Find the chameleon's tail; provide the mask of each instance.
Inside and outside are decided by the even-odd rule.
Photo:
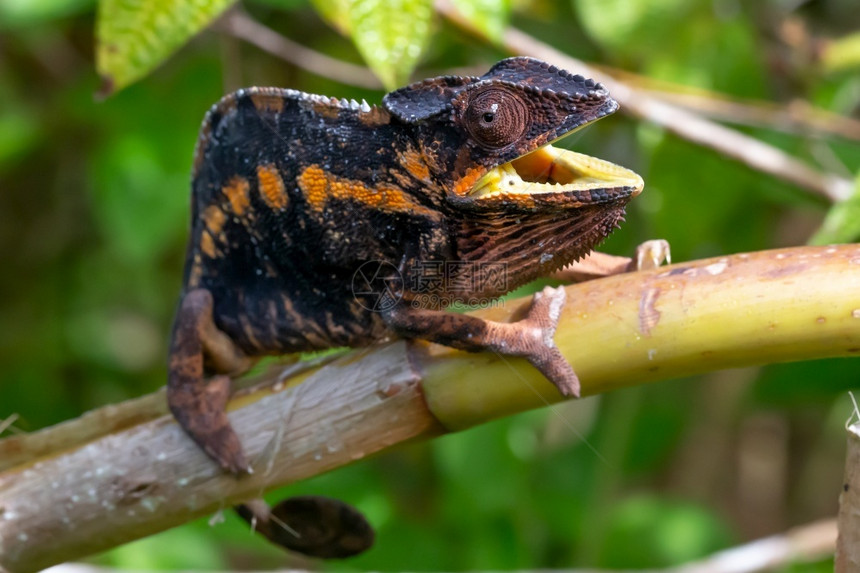
[[[300,496],[287,499],[270,508],[263,499],[252,500],[234,508],[240,517],[246,520],[259,533],[276,545],[308,556],[326,559],[347,558],[358,554],[370,548],[374,541],[374,531],[362,514],[350,505],[335,499],[319,496]]]

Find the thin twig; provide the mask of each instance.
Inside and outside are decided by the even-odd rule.
[[[839,510],[838,519],[839,535],[837,543],[835,566],[836,573],[852,573],[860,570],[860,424],[854,423],[847,427],[847,450],[842,490],[839,495]],[[856,412],[852,412],[852,419]]]
[[[802,100],[795,100],[786,104],[760,100],[739,98],[705,89],[659,80],[616,68],[601,65],[596,68],[646,95],[724,122],[759,127],[790,133],[817,136],[835,136],[860,142],[860,120],[813,106]]]
[[[837,526],[835,519],[827,519],[791,529],[784,533],[757,540],[746,544],[718,552],[704,559],[667,570],[676,573],[757,573],[780,570],[795,563],[815,561],[832,556],[836,546]]]
[[[826,558],[834,552],[836,536],[836,520],[828,519],[794,528],[782,534],[772,536],[718,552],[704,559],[674,567],[663,569],[661,573],[762,573],[766,571],[775,571],[800,562],[808,562]],[[70,563],[49,568],[45,573],[133,573],[132,571],[108,568],[85,564]],[[529,573],[634,573],[630,571],[583,569],[559,569],[555,570],[529,570]],[[306,573],[302,570],[288,569],[267,572],[270,573]],[[641,569],[636,573],[644,573]],[[649,573],[658,573],[653,570]]]
[[[296,43],[253,19],[239,10],[230,10],[216,25],[225,32],[248,42],[269,53],[287,61],[311,73],[349,85],[367,89],[383,89],[382,84],[368,68],[335,59]]]
[[[860,121],[849,117],[826,112],[816,109],[801,101],[790,102],[787,106],[758,101],[743,101],[712,95],[674,92],[651,89],[643,89],[646,95],[724,122],[755,127],[763,127],[777,131],[796,134],[820,136],[835,136],[855,141],[860,141]]]
[[[14,413],[4,420],[5,419],[0,419],[0,434],[3,434],[6,430],[12,428],[14,431],[13,425],[17,420],[19,416],[15,413]]]
[[[505,49],[514,54],[536,57],[599,80],[605,85],[626,112],[659,125],[685,139],[716,150],[727,156],[742,162],[754,169],[767,173],[825,197],[834,202],[849,197],[853,186],[851,182],[839,176],[821,172],[779,149],[766,143],[649,96],[625,83],[616,80],[515,28],[508,28],[501,42]],[[436,0],[436,10],[456,25],[478,36],[482,36],[481,32],[464,19],[449,0]]]

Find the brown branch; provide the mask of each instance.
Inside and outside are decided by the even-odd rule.
[[[666,572],[687,573],[761,573],[767,571],[776,571],[797,563],[814,561],[832,556],[836,546],[837,526],[835,519],[827,519],[791,529],[784,533],[756,540],[746,544],[718,552],[704,559],[669,569]]]
[[[299,480],[349,463],[392,444],[420,436],[428,437],[441,431],[425,405],[402,341],[370,353],[355,353],[345,359],[279,383],[280,376],[270,377],[268,387],[233,399],[231,419],[255,468],[255,474],[239,480],[222,472],[196,448],[167,415],[118,431],[110,427],[94,427],[91,436],[100,431],[102,436],[71,449],[59,449],[0,473],[0,565],[16,573],[24,573],[90,554],[160,531],[259,495],[278,484]],[[20,450],[22,442],[18,437],[0,441],[0,452]],[[61,427],[44,430],[41,434],[65,433]],[[88,419],[96,425],[101,417],[93,412]]]
[[[760,127],[776,131],[820,137],[834,136],[860,142],[860,120],[816,107],[803,100],[796,100],[786,104],[754,99],[740,98],[709,90],[652,78],[617,68],[601,65],[597,69],[646,95],[694,112],[729,123]]]
[[[230,34],[246,41],[269,53],[287,61],[300,68],[322,77],[334,80],[344,84],[362,88],[381,90],[383,86],[370,69],[338,60],[303,46],[291,40],[251,18],[239,10],[231,10],[217,23],[217,27]]]
[[[778,570],[794,564],[819,560],[832,555],[835,549],[837,532],[835,519],[828,519],[793,528],[784,533],[753,541],[742,545],[717,552],[703,559],[662,570],[666,573],[760,573]],[[50,573],[131,573],[123,570],[84,564],[70,564],[53,568]],[[601,573],[599,569],[561,569],[559,570],[547,570],[542,573]],[[303,573],[299,570],[268,571],[268,573]],[[605,573],[625,573],[618,570],[602,570]]]
[[[661,126],[683,138],[713,149],[754,169],[764,172],[821,195],[834,202],[850,197],[853,183],[836,175],[820,172],[776,147],[706,119],[696,114],[666,103],[609,76],[577,59],[561,52],[514,28],[508,28],[501,42],[504,48],[514,54],[535,57],[601,81],[620,104],[623,111]],[[449,0],[436,0],[436,10],[459,27],[477,36],[482,36],[481,32],[464,19]]]
[[[860,571],[860,422],[856,422],[860,414],[855,409],[852,415],[854,423],[847,427],[847,452],[842,491],[839,496],[839,511],[838,518],[839,536],[837,542],[835,573],[851,573]]]
[[[714,95],[707,95],[673,92],[648,89],[643,91],[647,96],[662,100],[678,107],[729,123],[757,127],[762,127],[776,131],[820,137],[834,136],[860,142],[860,121],[850,117],[829,113],[813,108],[804,102],[796,101],[786,105],[779,105],[758,101],[739,101]]]
[[[556,390],[525,361],[491,354],[467,354],[444,347],[398,342],[375,349],[350,353],[318,369],[300,373],[285,380],[269,376],[270,385],[236,397],[231,403],[231,419],[257,472],[240,480],[224,474],[165,416],[132,425],[134,414],[126,412],[119,430],[104,410],[87,415],[76,446],[52,437],[68,432],[69,424],[46,429],[33,437],[17,436],[0,441],[0,460],[17,452],[16,465],[0,472],[0,566],[16,573],[25,573],[100,551],[179,524],[277,487],[344,465],[405,440],[423,439],[561,400]],[[554,340],[579,373],[586,395],[656,380],[747,365],[860,354],[860,245],[809,247],[723,257],[600,279],[568,287],[568,299]],[[510,320],[529,300],[517,299],[478,314],[496,320]],[[146,397],[140,403],[161,402],[160,398]],[[42,444],[35,452],[27,450],[32,443]]]

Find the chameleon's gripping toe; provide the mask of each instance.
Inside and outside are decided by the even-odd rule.
[[[661,239],[647,240],[636,247],[635,270],[648,270],[657,268],[664,264],[671,264],[671,249],[667,240]]]
[[[554,337],[565,301],[566,294],[563,288],[545,287],[542,292],[536,293],[526,316],[517,322],[507,323],[491,321],[472,316],[424,309],[416,309],[409,305],[398,305],[386,317],[392,327],[404,337],[422,339],[473,352],[490,350],[502,355],[524,357],[540,371],[566,396],[579,396],[580,384],[577,375],[555,345]]]
[[[235,508],[238,514],[249,523],[259,533],[276,545],[308,556],[326,559],[348,558],[371,548],[376,535],[363,514],[348,504],[335,499],[319,496],[300,496],[287,499],[271,508],[261,499],[248,502]]]
[[[527,317],[515,325],[532,331],[531,336],[523,336],[525,340],[531,339],[535,341],[533,346],[525,356],[551,382],[556,386],[563,396],[574,396],[579,398],[579,379],[571,366],[555,344],[554,337],[566,296],[564,288],[545,287],[542,291],[535,294]]]

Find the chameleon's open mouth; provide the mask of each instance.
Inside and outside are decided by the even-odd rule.
[[[643,179],[634,172],[610,162],[568,150],[556,148],[548,144],[539,149],[492,169],[478,180],[469,193],[470,198],[501,198],[507,195],[520,195],[561,194],[571,192],[596,191],[606,191],[608,197],[616,194],[611,191],[621,192],[630,197],[638,195],[644,187]]]

